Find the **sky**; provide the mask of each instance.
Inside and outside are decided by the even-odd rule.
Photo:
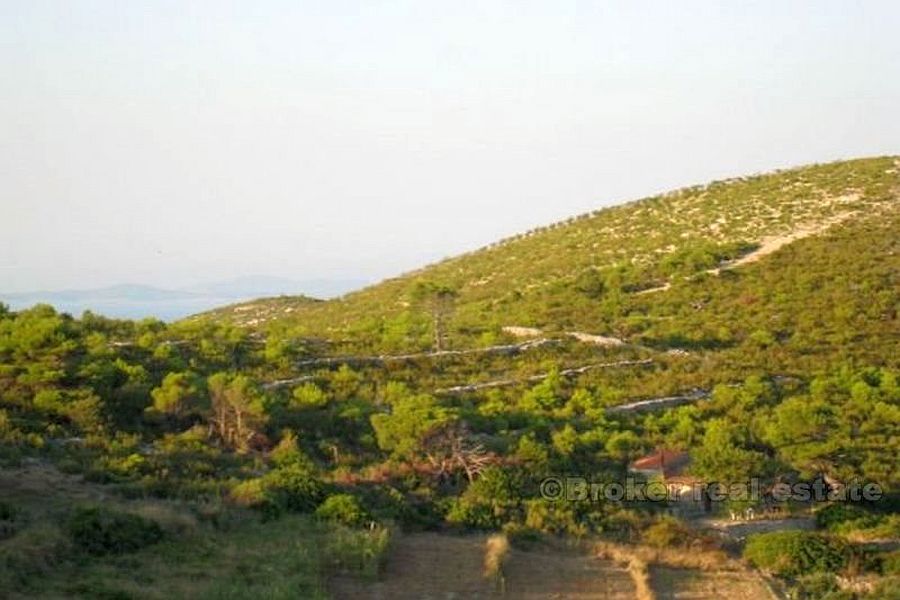
[[[290,278],[381,279],[567,216],[690,184],[814,162],[900,152],[900,5],[897,1],[645,2],[527,1],[186,1],[0,0],[0,292],[85,288],[133,282],[172,288],[257,273]]]

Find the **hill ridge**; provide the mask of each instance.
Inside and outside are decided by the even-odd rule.
[[[266,307],[274,301],[262,299],[193,317],[219,319],[250,327],[294,327],[304,334],[342,338],[361,327],[378,328],[379,321],[385,327],[416,309],[415,285],[427,282],[450,286],[457,293],[456,320],[458,327],[503,335],[502,328],[510,326],[581,330],[615,336],[610,324],[584,328],[585,321],[572,322],[544,314],[561,288],[604,288],[618,287],[621,294],[635,296],[642,292],[668,290],[673,281],[726,267],[744,266],[800,239],[825,233],[831,227],[869,217],[895,208],[899,184],[897,156],[840,161],[710,182],[587,212],[410,271],[315,306],[293,304],[290,299],[278,299],[279,305],[263,314],[246,309],[247,304]],[[523,303],[541,303],[541,311],[505,311],[506,307]],[[494,315],[502,306],[508,317],[499,321]],[[424,342],[405,345],[407,349],[421,348]]]

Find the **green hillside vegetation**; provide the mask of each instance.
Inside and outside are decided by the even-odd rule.
[[[706,271],[752,250],[766,239],[846,218],[876,220],[881,211],[894,211],[898,173],[894,158],[881,158],[835,163],[709,184],[598,211],[517,236],[329,302],[314,304],[298,301],[292,312],[270,317],[260,314],[259,326],[276,332],[289,327],[294,333],[371,344],[380,349],[405,350],[429,348],[433,341],[420,292],[422,286],[442,286],[455,292],[451,340],[460,346],[501,335],[503,326],[533,326],[552,331],[575,327],[597,332],[629,332],[627,318],[660,301],[644,302],[637,293],[670,283],[677,287]],[[246,305],[234,308],[240,314],[248,311]],[[250,304],[258,308],[267,307],[266,301]]]
[[[15,596],[152,597],[289,597],[327,595],[334,574],[376,578],[392,532],[419,530],[504,530],[516,544],[549,535],[605,539],[628,544],[709,544],[689,526],[664,520],[659,503],[606,501],[553,502],[539,495],[544,477],[574,474],[598,481],[622,481],[630,460],[661,447],[688,451],[693,475],[705,481],[739,482],[756,475],[764,483],[877,481],[887,494],[881,502],[854,506],[848,514],[799,502],[778,507],[785,513],[819,514],[818,531],[790,535],[790,547],[822,558],[784,557],[761,537],[748,546],[748,563],[777,574],[801,590],[812,567],[876,580],[870,598],[898,583],[895,558],[875,541],[899,540],[900,444],[900,165],[888,157],[833,163],[710,184],[614,207],[526,234],[330,301],[283,297],[227,307],[175,323],[114,320],[87,313],[76,319],[43,305],[14,313],[0,306],[0,477],[9,484],[0,487],[0,587]],[[45,493],[20,488],[37,472]],[[72,476],[67,492],[56,480]]]
[[[323,302],[318,299],[305,296],[281,296],[273,298],[267,298],[259,303],[242,303],[225,306],[203,313],[207,318],[227,320],[234,324],[251,327],[262,324],[269,320],[289,315],[300,307],[304,307]]]

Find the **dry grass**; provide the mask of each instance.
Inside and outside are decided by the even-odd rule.
[[[628,564],[627,570],[635,585],[635,591],[637,600],[656,600],[656,595],[651,586],[650,581],[649,570],[647,564],[641,560],[633,557]]]
[[[493,579],[501,593],[505,593],[505,582],[504,565],[509,555],[510,545],[508,538],[505,534],[490,535],[485,544],[484,569],[484,575],[486,578]]]
[[[119,503],[121,509],[158,523],[166,532],[178,535],[183,535],[195,531],[198,526],[197,518],[186,510],[185,506],[174,502],[169,502],[162,500],[141,500],[137,501]]]
[[[727,598],[744,598],[750,600],[778,600],[779,596],[774,594],[761,575],[751,572],[712,572],[654,566],[650,568],[651,583],[656,591],[658,600],[682,600],[688,598],[699,600]]]
[[[635,586],[635,592],[638,600],[656,600],[679,597],[673,590],[677,587],[701,597],[731,597],[717,594],[723,589],[742,590],[736,597],[741,597],[751,591],[750,597],[772,596],[770,589],[758,574],[750,571],[738,561],[732,559],[719,549],[699,547],[659,549],[644,545],[627,545],[608,542],[599,542],[594,545],[594,552],[597,557],[610,560],[625,566]]]
[[[378,576],[386,558],[392,537],[391,529],[379,526],[363,530],[359,530],[340,526],[336,526],[330,533],[322,549],[324,566],[333,574],[350,573],[357,577],[361,577],[373,582]]]
[[[720,550],[691,548],[690,550],[669,548],[661,549],[648,548],[641,546],[641,555],[648,563],[661,564],[673,567],[706,571],[734,571],[743,569],[742,565],[728,556],[724,551]]]
[[[491,580],[485,577],[488,545],[488,535],[456,535],[430,532],[400,534],[392,544],[384,570],[377,581],[362,581],[358,578],[336,577],[330,581],[330,594],[338,600],[370,600],[374,599],[411,600],[446,598],[482,599],[508,597],[518,600],[546,600],[551,597],[584,600],[635,600],[634,585],[625,569],[608,560],[600,560],[579,548],[565,546],[561,543],[552,545],[536,544],[525,550],[511,545],[501,567],[505,582],[505,593]]]
[[[694,546],[688,549],[684,548],[656,548],[644,545],[626,546],[609,542],[599,542],[594,546],[595,552],[598,556],[619,560],[616,556],[634,556],[648,564],[658,564],[676,568],[693,569],[704,571],[730,571],[743,570],[743,566],[719,549]]]
[[[6,594],[26,583],[31,579],[40,579],[50,576],[58,567],[69,551],[67,538],[56,524],[47,522],[38,522],[26,528],[21,532],[0,544],[0,598],[6,598]]]
[[[625,566],[635,586],[635,595],[638,600],[656,600],[656,595],[651,587],[649,570],[647,561],[636,552],[637,547],[632,547],[604,542],[599,542],[595,547],[595,552],[598,557],[611,560]]]

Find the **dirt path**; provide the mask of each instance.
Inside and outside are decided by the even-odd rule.
[[[815,521],[812,517],[795,517],[780,519],[761,519],[737,521],[722,519],[704,518],[693,521],[695,527],[712,530],[729,538],[733,541],[741,543],[751,534],[787,530],[811,530],[816,528]]]
[[[757,249],[733,261],[723,264],[719,267],[707,270],[706,274],[719,275],[724,270],[731,269],[756,262],[769,255],[774,253],[783,247],[801,239],[822,233],[857,213],[850,211],[846,211],[819,222],[800,226],[789,233],[778,236],[773,236],[762,239]],[[671,282],[667,282],[663,285],[638,291],[633,295],[641,295],[661,292],[669,290],[672,286]],[[857,199],[859,195],[850,195],[837,198],[836,203],[848,203]]]
[[[847,211],[836,215],[818,223],[799,227],[789,234],[767,238],[762,241],[758,249],[743,256],[734,261],[722,266],[722,268],[728,269],[758,261],[764,257],[795,241],[821,233],[852,216],[855,212]],[[713,272],[718,273],[718,268]]]
[[[506,595],[502,596],[492,581],[485,580],[482,574],[485,540],[483,535],[456,536],[447,534],[421,533],[400,536],[393,544],[384,572],[378,582],[363,582],[346,578],[334,579],[330,590],[336,600],[429,600],[511,598],[530,600],[559,599],[587,600],[594,599],[633,600],[634,588],[625,570],[612,564],[572,550],[542,549],[530,551],[512,550],[506,564]]]

